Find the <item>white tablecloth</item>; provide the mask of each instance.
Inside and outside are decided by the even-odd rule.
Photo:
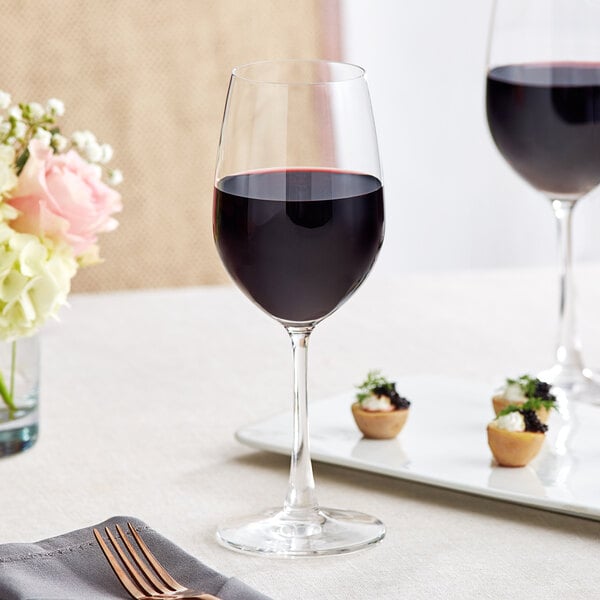
[[[242,447],[232,437],[237,428],[291,407],[291,356],[286,333],[231,286],[73,296],[71,309],[62,312],[62,323],[49,326],[43,336],[41,437],[34,449],[0,462],[0,542],[34,541],[121,514],[137,516],[216,569],[241,579],[279,600],[370,598],[403,599],[458,598],[600,598],[599,523],[316,463],[317,494],[324,505],[350,508],[378,515],[389,527],[384,543],[363,552],[341,557],[292,560],[260,559],[234,553],[216,544],[213,532],[220,521],[281,503],[287,486],[288,459]],[[393,281],[371,278],[343,308],[318,327],[312,337],[309,362],[312,399],[319,399],[352,387],[370,368],[379,367],[388,375],[438,373],[496,382],[503,376],[537,371],[552,362],[557,284],[552,269],[405,276]],[[590,362],[600,366],[600,269],[590,266],[579,273],[582,335]]]

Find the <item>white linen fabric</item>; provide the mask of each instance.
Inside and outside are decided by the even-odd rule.
[[[234,440],[235,429],[291,408],[291,352],[286,332],[232,287],[75,295],[58,323],[46,328],[42,341],[41,435],[35,448],[0,463],[0,543],[25,542],[45,538],[120,514],[134,514],[203,562],[278,600],[371,598],[384,599],[589,599],[598,597],[600,570],[596,568],[600,523],[322,464],[315,464],[318,497],[323,505],[358,510],[379,516],[388,528],[382,544],[354,555],[287,561],[250,557],[232,552],[215,543],[215,529],[220,522],[280,504],[286,492],[289,459],[244,447]],[[352,388],[373,367],[390,376],[433,373],[477,379],[495,387],[504,377],[536,372],[552,362],[557,298],[555,271],[549,269],[406,276],[396,280],[371,277],[346,305],[316,328],[309,349],[309,382],[311,399],[318,400]],[[582,269],[579,276],[580,321],[586,356],[591,366],[600,364],[600,267]]]

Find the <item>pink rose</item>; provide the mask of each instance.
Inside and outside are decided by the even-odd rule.
[[[46,236],[56,241],[63,241],[72,247],[76,258],[95,249],[98,233],[114,230],[119,223],[110,216],[122,208],[120,194],[102,182],[100,167],[85,162],[74,149],[64,154],[55,154],[39,140],[32,140],[29,145],[30,156],[18,179],[18,184],[8,202],[22,213],[10,225],[20,232]]]

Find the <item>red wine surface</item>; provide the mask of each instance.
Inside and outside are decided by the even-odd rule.
[[[371,269],[383,241],[384,229],[383,191],[380,181],[373,176],[339,171],[293,169],[253,172],[227,177],[219,181],[214,191],[213,226],[215,241],[222,260],[233,279],[250,298],[270,315],[285,323],[308,323],[316,321],[331,313],[356,290]]]
[[[493,69],[488,73],[486,102],[489,127],[497,147],[511,166],[535,188],[550,195],[579,197],[590,191],[600,183],[600,63],[551,63],[545,64],[525,64],[501,66]]]

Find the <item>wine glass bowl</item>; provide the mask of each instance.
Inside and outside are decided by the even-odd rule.
[[[533,187],[552,199],[576,201],[596,187],[600,181],[600,116],[596,113],[600,102],[600,63],[578,63],[557,62],[553,63],[530,63],[493,67],[487,76],[487,114],[494,141],[509,164]]]
[[[383,192],[379,180],[373,176],[336,170],[296,168],[252,172],[226,177],[217,183],[215,194],[215,236],[222,261],[239,287],[263,310],[284,324],[293,325],[315,324],[333,312],[362,282],[370,270],[383,240]]]
[[[317,502],[309,449],[307,387],[307,347],[314,326],[342,305],[362,283],[376,260],[384,236],[384,206],[378,150],[370,99],[362,68],[352,65],[322,61],[266,61],[237,67],[231,76],[218,151],[213,208],[213,233],[222,262],[237,285],[255,304],[285,327],[292,342],[294,365],[294,422],[289,485],[283,506],[221,526],[216,535],[226,547],[249,553],[287,557],[348,553],[381,541],[386,529],[377,518],[353,511],[323,508]]]
[[[600,402],[600,386],[589,369],[585,368],[576,326],[574,285],[572,267],[572,212],[580,199],[600,184],[600,41],[597,32],[600,25],[600,10],[597,4],[583,0],[495,0],[489,49],[486,88],[486,108],[489,128],[498,150],[517,173],[550,201],[558,227],[560,262],[560,292],[558,338],[555,366],[537,375],[552,385],[560,398]]]

